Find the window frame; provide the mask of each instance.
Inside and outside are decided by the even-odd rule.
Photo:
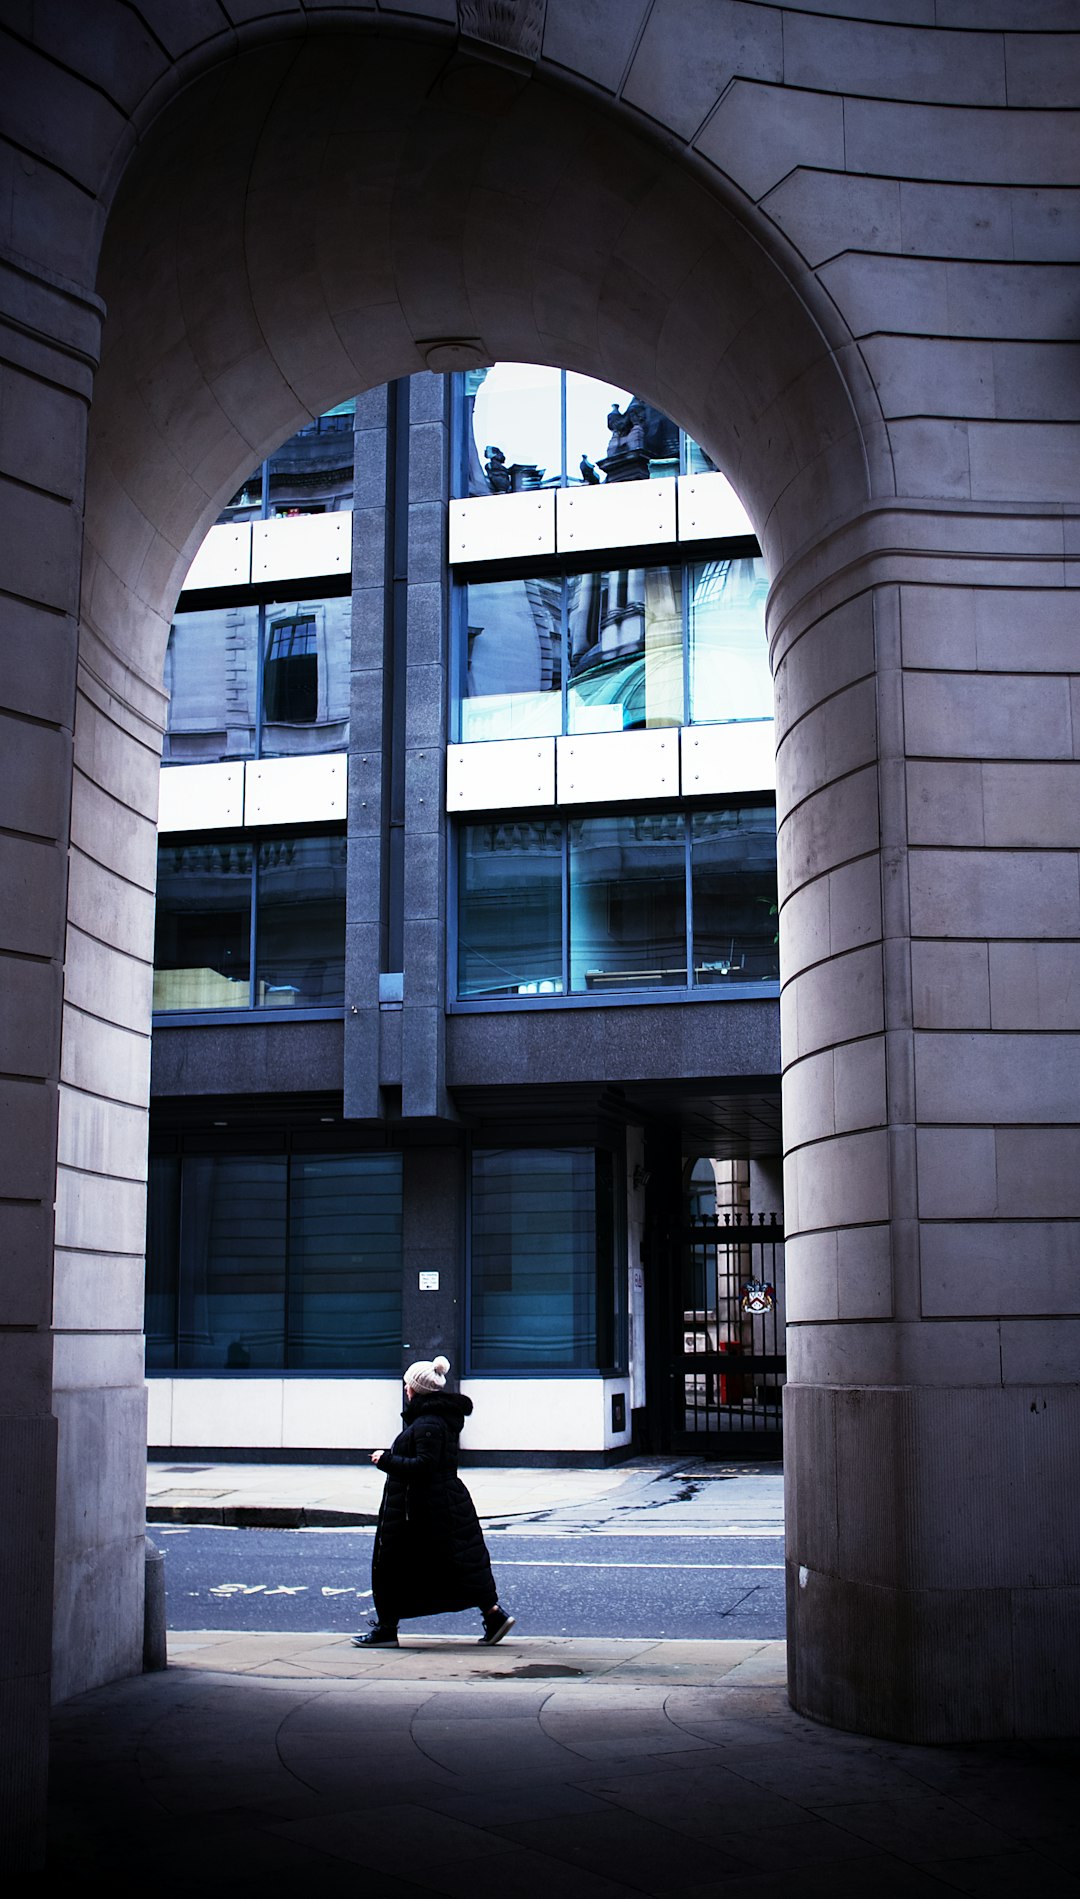
[[[781,987],[780,976],[715,984],[694,984],[692,817],[697,813],[769,807],[775,813],[775,795],[737,796],[672,801],[652,800],[639,807],[592,805],[524,809],[506,813],[462,815],[447,824],[447,919],[446,1014],[453,1015],[587,1008],[660,1006],[778,999]],[[570,993],[570,825],[575,819],[595,817],[668,815],[681,817],[683,829],[687,970],[687,985],[623,991],[615,989]],[[463,832],[471,826],[495,822],[557,822],[561,828],[562,874],[562,994],[462,998],[458,988],[458,953],[460,918],[460,876]]]
[[[246,844],[251,848],[248,1003],[225,1009],[153,1009],[152,1029],[259,1022],[341,1020],[346,1010],[346,998],[339,1004],[259,1005],[253,1000],[258,979],[257,948],[260,845],[277,841],[325,837],[345,841],[347,850],[347,829],[337,821],[306,826],[254,828],[177,833],[158,840],[158,849],[205,843]],[[347,938],[343,935],[343,959]]]
[[[542,1129],[533,1128],[517,1137],[504,1139],[468,1132],[464,1149],[464,1279],[463,1376],[470,1379],[509,1381],[594,1380],[626,1375],[629,1368],[629,1270],[626,1195],[626,1162],[625,1137],[616,1131],[608,1135],[601,1129],[577,1139],[559,1138]],[[473,1318],[474,1274],[473,1237],[474,1199],[474,1151],[491,1152],[558,1151],[562,1149],[592,1149],[594,1157],[601,1149],[610,1155],[612,1171],[612,1325],[616,1350],[614,1364],[585,1367],[564,1366],[495,1368],[476,1365],[473,1353]],[[599,1315],[597,1311],[595,1332],[599,1334]]]
[[[282,1346],[283,1360],[288,1360],[290,1338],[289,1321],[291,1297],[291,1233],[292,1171],[294,1160],[358,1158],[368,1155],[397,1158],[400,1195],[400,1286],[404,1291],[404,1150],[376,1141],[358,1142],[339,1127],[329,1139],[329,1129],[271,1129],[261,1136],[239,1130],[213,1137],[207,1128],[151,1133],[150,1161],[173,1160],[176,1164],[176,1238],[175,1283],[172,1294],[174,1355],[178,1357],[183,1293],[181,1282],[184,1160],[278,1158],[284,1162],[286,1212]],[[146,1379],[238,1379],[250,1382],[259,1380],[332,1379],[394,1381],[399,1379],[401,1342],[399,1338],[397,1358],[391,1368],[336,1367],[322,1368],[284,1364],[279,1367],[201,1367],[146,1365]],[[404,1330],[403,1312],[398,1329]]]

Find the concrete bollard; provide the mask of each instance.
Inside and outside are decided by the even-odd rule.
[[[143,1649],[143,1671],[148,1672],[166,1669],[167,1665],[165,1564],[164,1554],[145,1536],[145,1575]]]

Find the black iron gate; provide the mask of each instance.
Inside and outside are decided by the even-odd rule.
[[[671,1431],[672,1448],[721,1457],[778,1456],[781,1448],[782,1394],[786,1368],[785,1344],[783,1228],[775,1215],[699,1219],[679,1229],[672,1255],[673,1323]]]

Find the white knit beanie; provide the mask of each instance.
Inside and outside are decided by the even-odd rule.
[[[404,1383],[415,1391],[436,1392],[444,1388],[450,1365],[448,1359],[439,1355],[432,1361],[417,1361],[404,1372]]]

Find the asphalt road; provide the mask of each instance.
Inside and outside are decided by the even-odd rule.
[[[486,1533],[501,1599],[517,1619],[517,1635],[780,1639],[784,1634],[783,1542],[780,1536],[540,1534],[518,1531]],[[364,1627],[371,1610],[370,1573],[372,1530],[268,1530],[154,1526],[151,1535],[166,1555],[168,1628],[346,1633]],[[480,1631],[478,1611],[418,1619],[406,1625],[411,1631],[469,1636]]]

